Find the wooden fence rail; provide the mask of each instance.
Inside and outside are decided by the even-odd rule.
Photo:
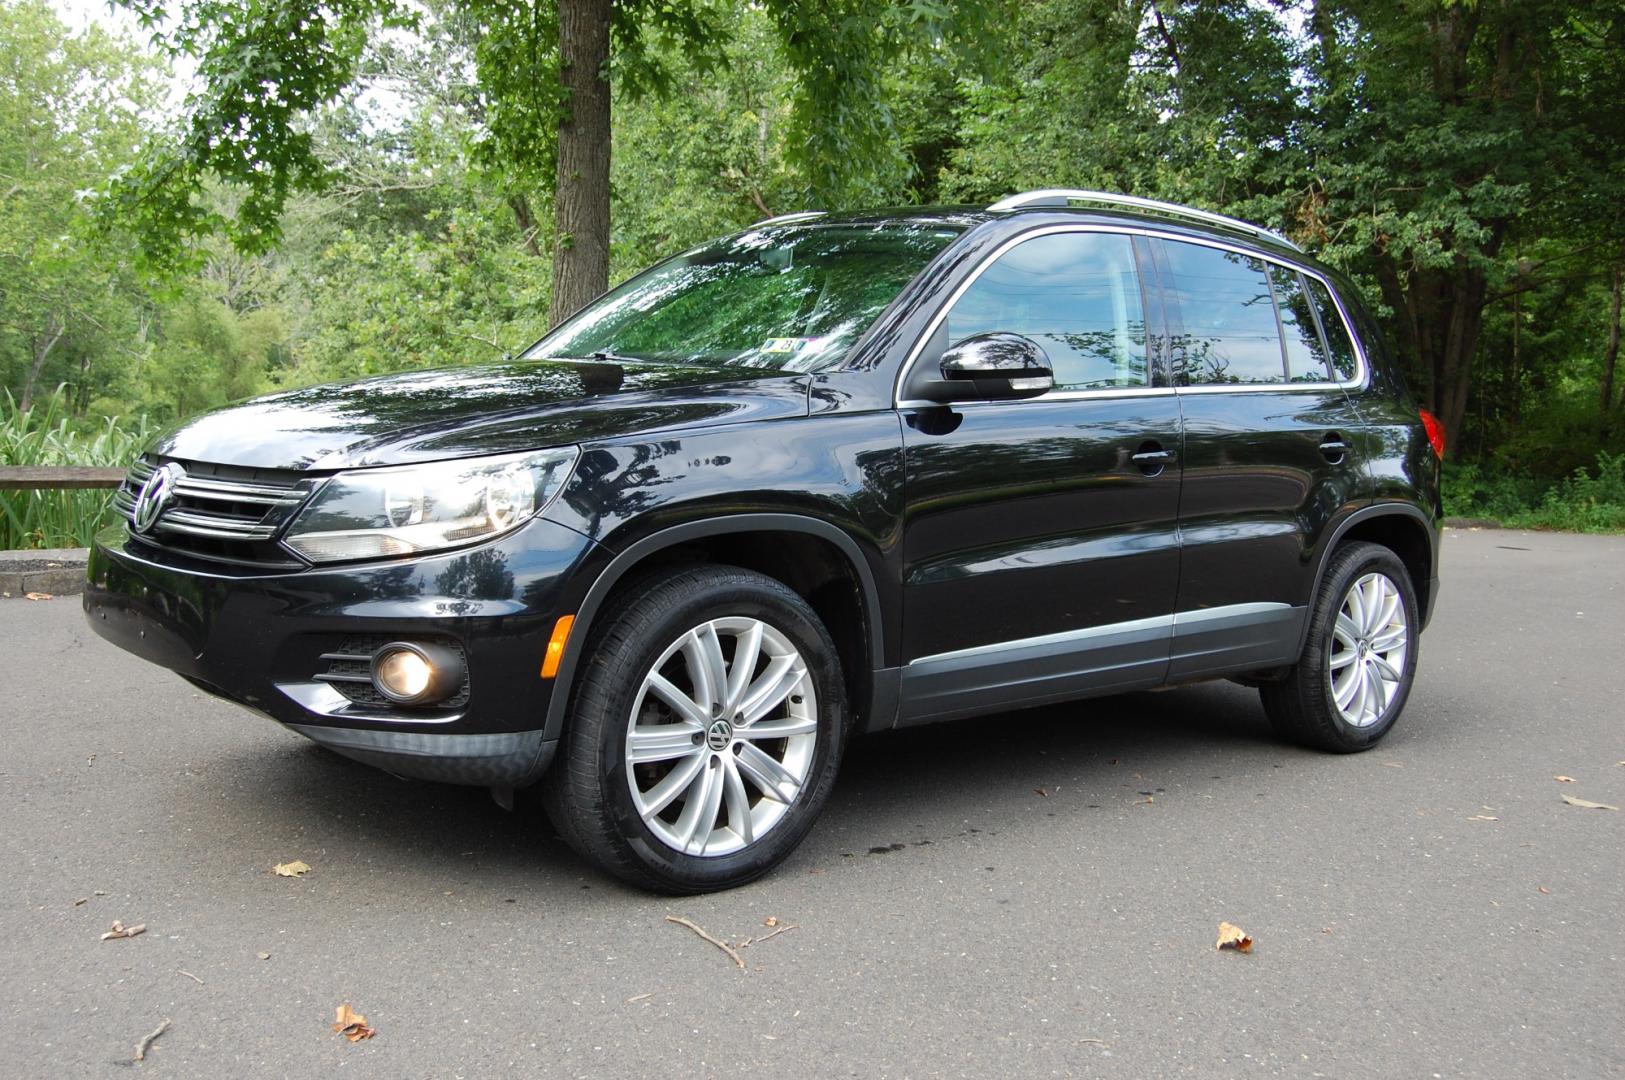
[[[124,478],[126,470],[115,468],[41,466],[0,466],[0,490],[57,489],[100,489],[117,488]]]

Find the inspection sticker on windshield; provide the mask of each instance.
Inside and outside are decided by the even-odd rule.
[[[792,353],[797,351],[812,339],[799,337],[768,338],[761,351],[768,353]]]

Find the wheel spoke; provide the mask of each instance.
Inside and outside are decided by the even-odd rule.
[[[649,791],[640,795],[644,820],[652,819],[662,811],[679,795],[689,788],[700,774],[706,771],[707,755],[697,754],[678,763]]]
[[[1356,637],[1365,624],[1364,596],[1361,588],[1357,583],[1348,593],[1345,602],[1348,617],[1356,629]]]
[[[675,724],[643,725],[634,728],[628,738],[628,764],[637,764],[664,761],[701,753],[702,747],[696,740],[696,736],[703,734],[699,725],[688,723]]]
[[[792,802],[800,786],[800,781],[778,761],[751,743],[742,743],[740,753],[735,757],[742,775],[756,786],[768,797],[785,804]]]
[[[723,705],[725,714],[731,715],[735,713],[755,671],[760,653],[763,628],[763,624],[754,620],[746,631],[736,637],[735,649],[727,680],[727,687]]]
[[[726,673],[720,643],[713,625],[708,623],[692,631],[684,643],[683,650],[695,694],[708,718],[714,706],[720,705],[726,690]]]
[[[708,760],[699,777],[690,789],[683,809],[674,827],[683,850],[698,854],[703,853],[704,847],[714,828],[722,797],[722,771],[720,766],[713,768]]]
[[[1383,656],[1373,653],[1370,658],[1374,666],[1379,670],[1382,677],[1396,683],[1400,682],[1402,677],[1399,671]]]
[[[1363,725],[1368,706],[1368,700],[1370,692],[1369,681],[1369,674],[1364,664],[1355,665],[1355,692],[1349,706],[1349,711],[1352,721],[1357,725]]]
[[[1340,710],[1347,714],[1350,709],[1350,705],[1359,687],[1361,680],[1361,671],[1359,665],[1353,665],[1344,672],[1334,684],[1334,699]]]
[[[813,733],[817,727],[817,719],[810,717],[802,718],[788,717],[783,719],[767,721],[735,730],[739,738],[753,740],[768,740]]]
[[[735,759],[729,754],[723,757],[723,787],[730,825],[742,842],[748,845],[755,839],[749,797]]]
[[[748,726],[765,716],[782,702],[799,682],[805,673],[798,655],[792,655],[772,657],[762,676],[751,685],[738,709],[740,723]]]
[[[695,701],[658,672],[650,673],[646,683],[646,688],[681,716],[686,721],[702,729],[711,719],[708,709]]]
[[[1356,659],[1357,653],[1353,648],[1345,648],[1332,654],[1329,662],[1331,671],[1337,671],[1343,669]]]
[[[1367,680],[1371,696],[1375,700],[1370,702],[1371,708],[1371,717],[1374,721],[1387,708],[1388,696],[1387,682],[1376,669],[1374,665],[1368,665],[1367,672]]]
[[[1355,647],[1361,635],[1359,626],[1348,615],[1340,613],[1335,622],[1333,632],[1334,638],[1350,649]]]
[[[1397,589],[1392,587],[1383,578],[1382,591],[1382,601],[1379,611],[1370,628],[1369,636],[1373,637],[1394,622],[1398,610],[1401,604],[1401,597]]]
[[[1385,654],[1403,646],[1407,639],[1406,627],[1402,624],[1387,627],[1371,639],[1370,646],[1373,652]]]

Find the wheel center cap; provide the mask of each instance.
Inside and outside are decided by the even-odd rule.
[[[717,719],[710,724],[707,729],[706,740],[710,749],[721,752],[726,749],[732,741],[733,729],[732,725],[727,719]]]

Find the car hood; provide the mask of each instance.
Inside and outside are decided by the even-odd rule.
[[[390,465],[582,443],[703,424],[806,415],[808,377],[792,373],[635,362],[617,363],[546,360],[426,370],[277,393],[198,416],[160,438],[152,452],[166,457],[247,467],[301,470]]]

